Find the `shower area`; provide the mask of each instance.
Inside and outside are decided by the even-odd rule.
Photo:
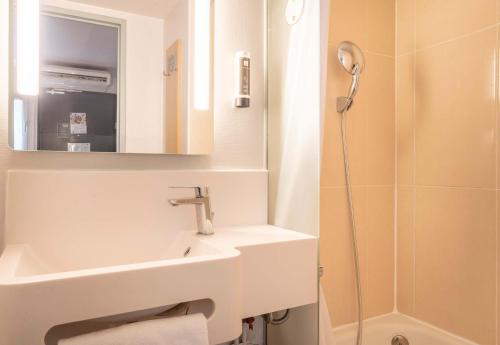
[[[320,203],[320,260],[324,270],[321,284],[336,345],[354,345],[357,341],[359,308],[353,247],[353,225],[348,194],[351,190],[356,229],[362,306],[363,331],[362,344],[383,345],[499,344],[499,257],[498,253],[500,161],[498,115],[500,0],[330,0],[325,116],[323,126]],[[349,41],[360,47],[364,63],[356,94],[348,111],[341,116],[336,98],[348,95],[354,76],[339,59],[339,49],[344,41]],[[345,116],[350,182],[346,179],[342,135],[342,116]]]

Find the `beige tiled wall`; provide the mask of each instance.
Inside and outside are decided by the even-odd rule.
[[[499,174],[498,167],[498,66],[498,9],[500,4],[499,0],[397,0],[397,58],[397,184],[398,188],[397,247],[397,307],[399,311],[481,344],[497,344],[497,250]]]
[[[361,77],[361,86],[354,105],[348,115],[348,141],[350,146],[351,168],[357,217],[359,228],[362,279],[365,302],[364,317],[370,317],[391,312],[394,307],[394,212],[395,165],[395,0],[331,0],[327,98],[327,110],[325,119],[321,185],[321,262],[326,268],[322,283],[334,326],[354,322],[356,317],[355,291],[350,226],[343,167],[340,127],[340,115],[335,112],[335,97],[345,95],[350,83],[350,76],[342,69],[337,61],[337,45],[344,40],[352,40],[363,49],[366,59],[366,68]]]

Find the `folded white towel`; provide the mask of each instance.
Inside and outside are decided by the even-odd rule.
[[[184,316],[160,319],[133,323],[110,329],[82,335],[68,339],[63,339],[58,342],[59,345],[209,345],[208,338],[207,322],[204,314],[193,314]]]

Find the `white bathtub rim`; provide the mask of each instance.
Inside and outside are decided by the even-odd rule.
[[[366,319],[363,322],[365,330],[370,329],[370,326],[379,324],[379,321],[387,321],[395,323],[400,323],[405,322],[420,326],[433,332],[442,337],[445,337],[450,339],[461,345],[480,345],[477,343],[472,341],[428,323],[402,313],[396,312],[385,314]],[[332,329],[335,340],[345,337],[349,334],[355,336],[357,328],[357,322],[349,324],[343,325]],[[392,332],[396,335],[400,335],[407,336],[407,331],[404,329],[396,329]]]
[[[414,322],[424,327],[426,327],[436,332],[442,333],[442,334],[455,340],[458,342],[462,342],[465,345],[479,345],[478,343],[474,342],[471,340],[445,330],[433,325],[423,321],[407,315],[399,313],[396,314],[398,314],[403,318],[405,318]]]
[[[342,333],[352,331],[356,331],[358,324],[358,322],[353,322],[355,323],[351,323],[332,328],[333,333]],[[371,324],[379,320],[383,319],[388,318],[395,315],[404,315],[396,312],[392,312],[390,313],[384,314],[363,320],[363,325]]]

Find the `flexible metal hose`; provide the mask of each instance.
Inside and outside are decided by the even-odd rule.
[[[357,227],[355,217],[352,189],[350,173],[347,139],[346,119],[347,108],[341,114],[341,131],[344,161],[344,167],[347,190],[349,209],[351,221],[352,240],[355,274],[356,288],[357,292],[358,322],[356,345],[362,345],[363,329],[363,306],[360,269],[358,244],[357,237]]]

